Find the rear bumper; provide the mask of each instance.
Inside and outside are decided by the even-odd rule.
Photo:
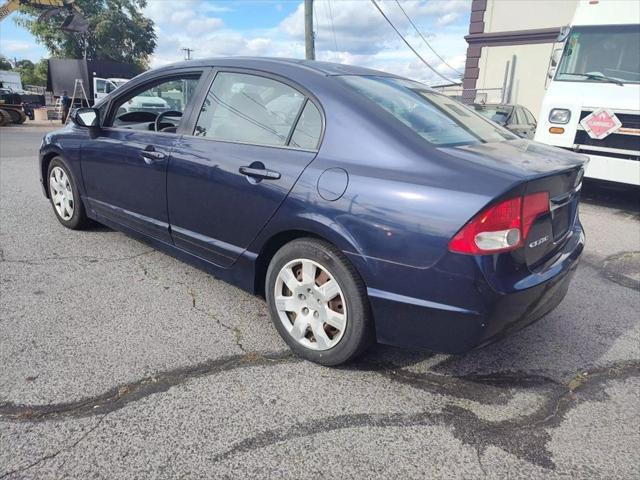
[[[465,309],[449,304],[435,303],[375,289],[368,289],[369,296],[375,319],[377,339],[381,343],[448,353],[462,353],[493,342],[536,321],[550,312],[564,299],[584,246],[584,234],[579,225],[553,264],[547,267],[544,273],[534,274],[528,278],[529,287],[507,293],[497,293],[478,275],[472,285],[460,285],[460,304],[466,304]],[[482,300],[477,309],[470,309],[466,293],[472,288]]]

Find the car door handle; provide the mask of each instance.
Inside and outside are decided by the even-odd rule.
[[[155,162],[161,160],[162,160],[167,157],[164,153],[155,151],[156,150],[150,150],[144,149],[146,150],[142,150],[141,154],[146,164],[150,165]]]
[[[246,166],[239,167],[239,172],[244,175],[250,177],[259,179],[276,180],[281,178],[281,174],[278,172],[266,169],[258,168],[254,168]]]

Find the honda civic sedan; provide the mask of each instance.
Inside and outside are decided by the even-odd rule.
[[[519,138],[463,105],[416,82],[382,72],[331,63],[266,58],[227,58],[185,62],[146,72],[104,98],[93,108],[78,109],[64,129],[45,135],[40,152],[41,184],[61,225],[75,230],[92,220],[124,232],[246,290],[265,297],[276,330],[296,354],[325,365],[338,365],[360,354],[373,342],[458,354],[489,343],[546,315],[564,298],[584,246],[584,236],[577,212],[585,157]],[[159,112],[157,99],[134,111],[126,107],[134,98],[162,99],[167,106]]]

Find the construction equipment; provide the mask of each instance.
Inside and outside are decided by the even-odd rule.
[[[13,123],[18,124],[22,124],[27,118],[23,108],[22,102],[20,95],[8,89],[0,88],[0,126],[7,125]]]
[[[66,13],[67,15],[61,26],[61,29],[68,32],[74,32],[87,33],[89,26],[88,22],[84,17],[76,5],[74,0],[7,0],[0,8],[0,22],[4,20],[9,14],[23,6],[32,6],[44,9],[37,21],[43,21],[56,15],[62,13]]]

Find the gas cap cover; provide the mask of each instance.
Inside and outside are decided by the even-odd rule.
[[[328,201],[335,201],[342,197],[347,188],[349,179],[347,171],[341,168],[329,168],[322,173],[318,179],[317,188],[319,195],[324,199]]]

